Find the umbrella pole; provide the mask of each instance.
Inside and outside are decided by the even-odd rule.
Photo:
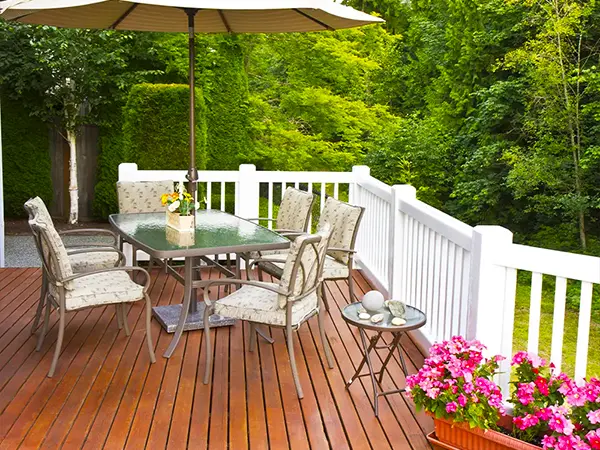
[[[195,157],[196,153],[195,124],[195,27],[194,18],[198,10],[196,9],[186,9],[185,11],[188,16],[189,50],[189,83],[190,103],[189,116],[190,136],[189,140],[190,152],[190,159],[187,177],[189,181],[189,191],[195,201],[197,200],[197,186],[198,174]],[[200,263],[199,258],[193,258],[188,262],[186,257],[186,265],[192,264],[191,274],[186,274],[186,283],[193,283],[197,278],[196,268]],[[192,287],[191,292],[191,301],[189,307],[189,313],[193,314],[198,312],[197,293],[197,289]],[[195,225],[196,210],[193,210]],[[192,280],[187,280],[189,276]]]
[[[194,18],[198,10],[196,9],[185,9],[188,16],[189,50],[189,84],[190,100],[189,121],[190,131],[189,144],[190,158],[187,178],[189,182],[189,191],[193,198],[197,200],[196,198],[198,174],[195,157],[196,155],[195,122],[195,29]]]

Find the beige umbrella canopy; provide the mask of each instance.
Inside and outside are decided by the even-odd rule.
[[[197,171],[195,167],[194,104],[194,33],[268,33],[321,31],[349,28],[384,21],[331,0],[121,0],[9,0],[0,2],[0,17],[25,23],[49,25],[68,28],[88,28],[168,32],[188,32],[190,40],[190,163],[187,177],[191,184],[192,193],[196,191]]]

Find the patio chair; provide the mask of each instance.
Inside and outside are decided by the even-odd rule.
[[[359,227],[364,211],[363,207],[351,205],[330,197],[325,202],[317,228],[321,229],[328,224],[332,225],[333,230],[327,251],[327,256],[324,263],[323,274],[324,281],[330,280],[347,279],[349,287],[350,302],[354,300],[354,293],[352,273],[356,239]],[[260,275],[261,270],[280,279],[282,275],[288,250],[284,250],[274,255],[269,255],[268,259],[258,258],[255,262]],[[321,285],[321,291],[326,310],[330,310],[325,291],[324,285]]]
[[[213,313],[250,322],[249,350],[254,352],[257,336],[257,323],[276,327],[285,328],[291,368],[294,381],[299,399],[303,398],[303,392],[298,376],[294,353],[292,331],[297,331],[299,327],[311,317],[317,314],[321,339],[329,368],[333,368],[333,362],[323,326],[322,309],[322,302],[319,292],[319,288],[322,282],[322,270],[331,231],[324,228],[318,235],[302,235],[293,241],[284,266],[282,278],[278,284],[251,280],[231,279],[213,280],[206,282],[204,289],[204,301],[206,306],[204,313],[204,339],[206,343],[206,362],[204,384],[208,384],[212,370],[212,351],[209,324],[209,316]],[[209,297],[209,289],[212,285],[242,285],[241,288],[221,299],[212,302]]]
[[[58,337],[48,377],[53,377],[61,350],[64,334],[66,313],[96,306],[116,305],[117,326],[125,329],[126,336],[130,335],[124,304],[144,299],[146,304],[146,333],[148,350],[151,362],[155,363],[155,358],[151,334],[151,304],[148,292],[150,277],[147,271],[138,267],[113,267],[84,273],[74,274],[66,249],[55,228],[40,218],[28,222],[34,231],[48,283],[48,292],[42,330],[39,336],[36,350],[40,351],[49,326],[49,318],[52,307],[56,308],[59,314]],[[143,286],[134,282],[127,272],[142,272],[145,276],[145,282]]]
[[[306,233],[308,227],[313,206],[316,198],[312,193],[294,188],[288,187],[283,194],[276,218],[253,218],[248,220],[254,221],[258,221],[262,220],[275,222],[276,226],[274,231],[294,239],[299,233]],[[286,250],[273,250],[269,251],[259,251],[247,253],[240,255],[246,262],[247,267],[251,260],[259,258],[262,256],[288,252]],[[262,275],[259,271],[259,277],[262,281]]]
[[[124,255],[117,248],[118,236],[110,230],[104,229],[83,228],[58,232],[59,236],[85,234],[93,233],[96,234],[107,235],[113,238],[113,242],[108,246],[105,244],[86,244],[86,246],[77,246],[69,248],[64,242],[73,272],[78,273],[86,272],[123,265],[124,261]],[[50,214],[45,204],[41,198],[36,197],[27,201],[24,205],[30,220],[40,220],[54,228],[53,222]],[[38,327],[48,290],[48,281],[46,272],[42,264],[42,283],[40,297],[31,330],[31,334],[34,334]],[[35,231],[31,229],[34,236],[34,240],[37,246],[38,240],[35,235]]]
[[[160,198],[162,194],[174,192],[174,184],[172,180],[164,180],[162,181],[145,181],[125,182],[121,181],[117,182],[119,213],[146,213],[165,212],[166,208],[161,202]],[[155,258],[149,257],[148,270],[150,273],[154,262],[164,266],[166,271],[168,260],[163,261]],[[127,241],[132,247],[132,265],[137,265],[137,250],[133,244]],[[126,241],[120,240],[120,250]]]

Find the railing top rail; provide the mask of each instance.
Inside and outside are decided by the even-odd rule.
[[[392,202],[392,187],[371,176],[366,177],[361,177],[356,180],[357,184],[381,198],[388,202]]]
[[[558,251],[516,244],[513,244],[494,255],[493,263],[497,265],[517,269],[577,280],[600,284],[600,258],[591,256]]]
[[[457,219],[418,200],[414,199],[401,199],[399,205],[400,210],[447,239],[453,242],[460,247],[468,251],[472,249],[473,228]]]
[[[354,176],[352,172],[326,172],[308,171],[304,172],[294,171],[289,172],[283,171],[257,171],[257,174],[260,174],[260,182],[300,182],[304,183],[308,182],[315,183],[353,183],[355,180]]]

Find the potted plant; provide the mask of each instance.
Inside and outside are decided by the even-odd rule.
[[[190,231],[194,230],[194,211],[200,208],[200,203],[194,201],[193,197],[186,190],[183,183],[178,183],[175,192],[171,193],[166,193],[161,196],[161,201],[163,205],[167,207],[166,213],[167,215],[167,226],[171,227],[179,231]]]
[[[513,417],[505,416],[500,391],[492,380],[502,357],[484,358],[482,352],[484,348],[478,341],[467,341],[460,337],[455,337],[432,347],[423,367],[417,374],[407,378],[407,388],[418,409],[424,409],[434,417],[435,433],[427,437],[437,448],[471,450],[545,449],[568,450],[600,450],[600,381],[592,378],[589,382],[576,383],[563,373],[557,373],[554,366],[536,355],[520,352],[512,358],[513,377],[511,395],[508,401],[513,404]]]

